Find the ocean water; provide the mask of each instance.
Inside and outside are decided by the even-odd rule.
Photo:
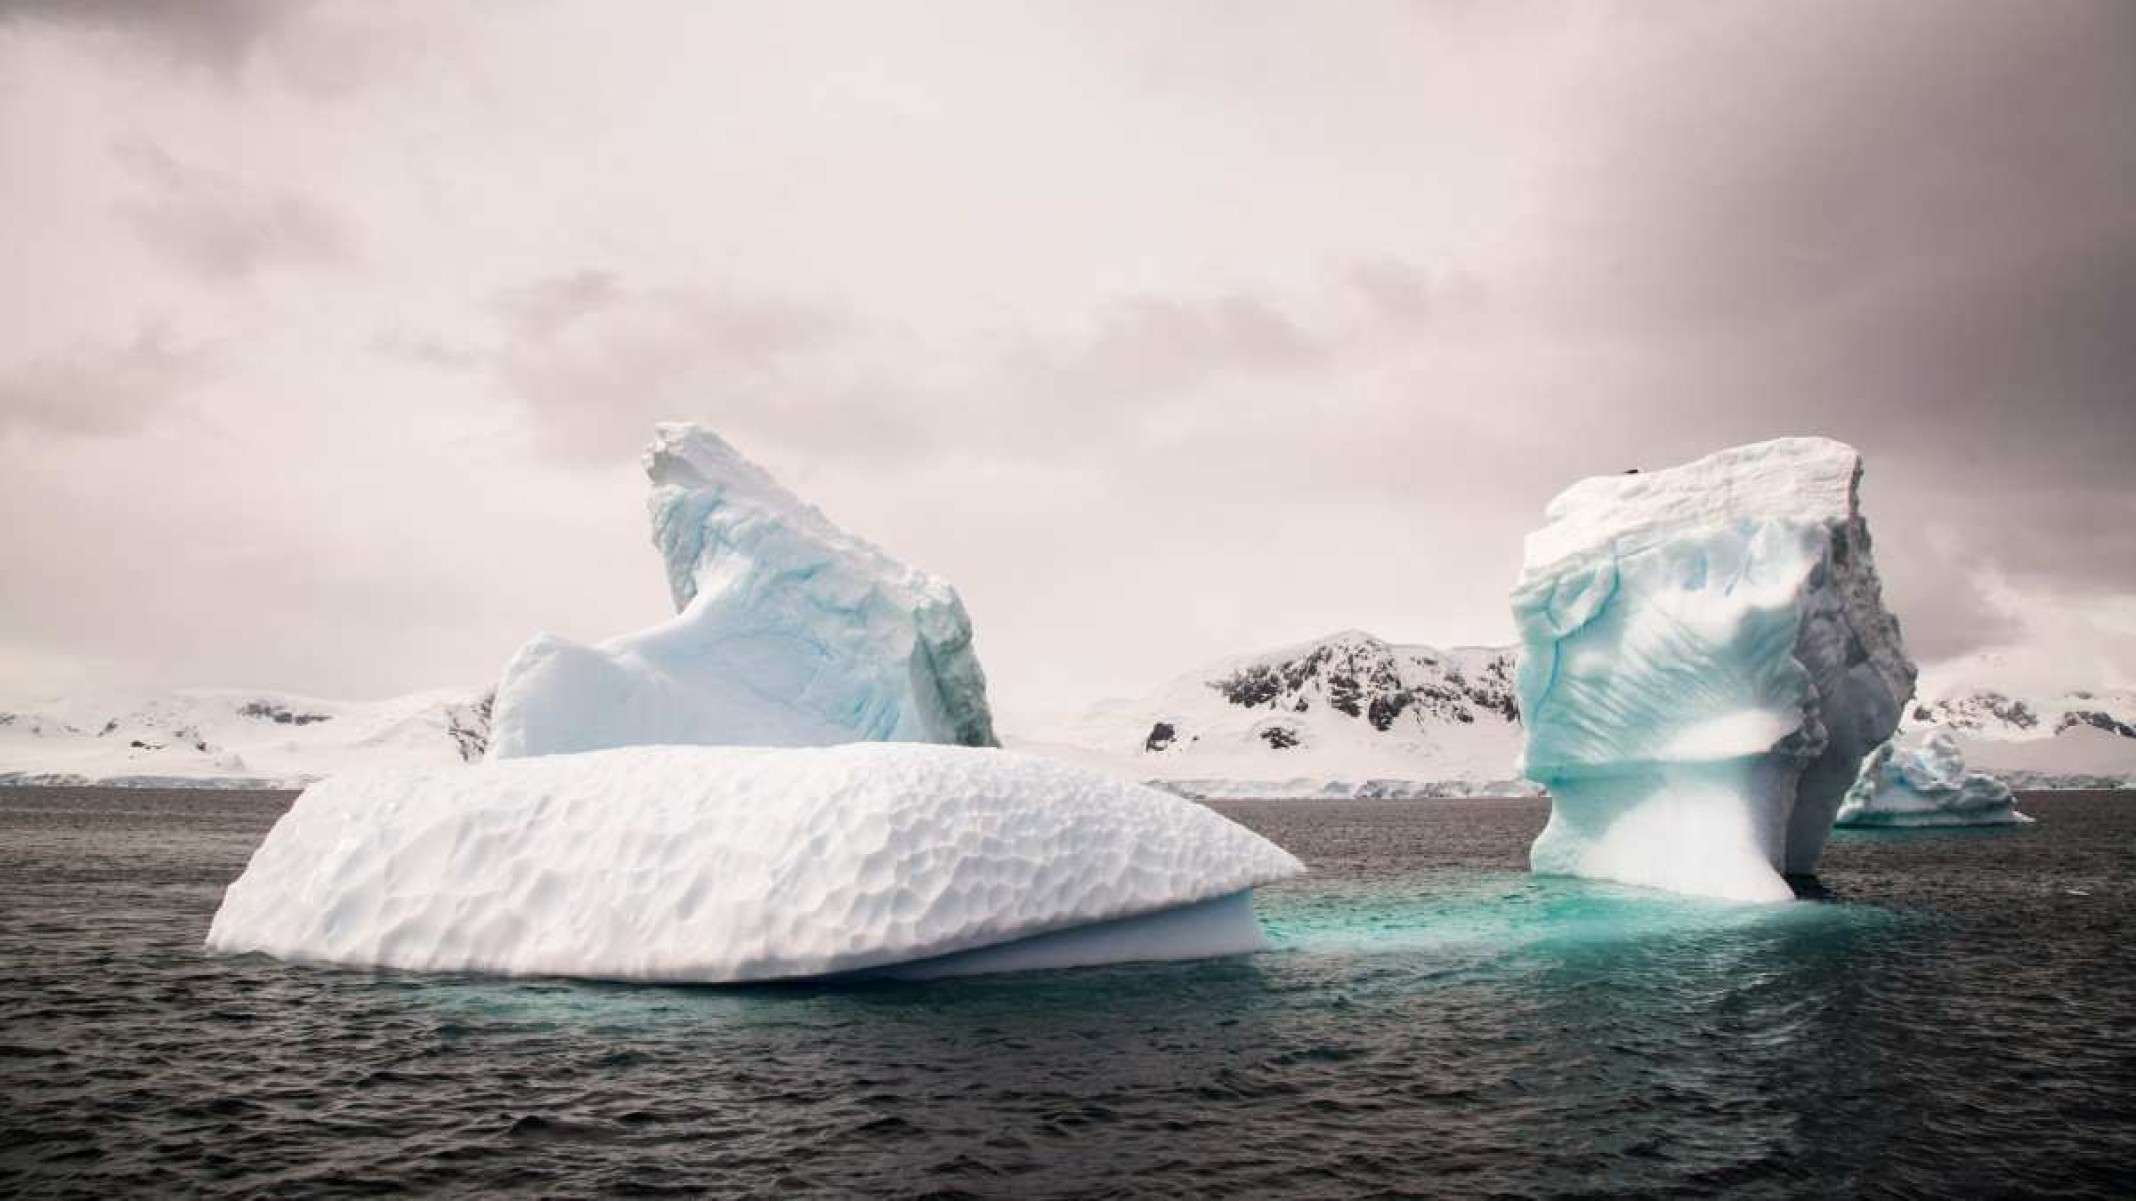
[[[34,1196],[365,1195],[401,1189],[459,1195],[1318,1196],[2132,1197],[2136,1183],[2136,797],[2067,794],[2026,798],[2041,824],[2010,830],[1839,834],[1824,865],[1830,900],[1746,908],[1525,875],[1524,850],[1547,814],[1543,801],[1245,802],[1217,806],[1297,852],[1314,873],[1259,898],[1276,950],[1248,958],[907,984],[725,988],[651,987],[325,970],[204,957],[197,948],[223,888],[287,802],[287,794],[9,789],[0,798],[0,1192]]]

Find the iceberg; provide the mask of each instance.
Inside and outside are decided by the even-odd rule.
[[[1837,817],[1837,825],[1845,827],[1897,827],[1998,825],[2027,823],[2034,820],[2017,811],[2011,789],[1991,775],[1968,771],[1961,748],[1950,731],[1938,728],[1916,736],[1894,738],[1876,748],[1863,762],[1857,780],[1845,796]]]
[[[974,653],[970,620],[954,588],[843,531],[710,431],[691,423],[660,424],[643,461],[654,488],[648,501],[652,528],[677,614],[663,623],[591,646],[544,633],[523,646],[508,663],[494,703],[489,757],[493,760],[648,744],[811,746],[860,741],[901,741],[996,746],[982,670]]]
[[[671,982],[761,981],[862,973],[927,976],[1244,953],[1264,945],[1249,890],[1302,872],[1299,862],[1269,841],[1196,803],[1088,770],[1000,751],[916,744],[862,743],[830,748],[636,747],[497,762],[474,769],[351,771],[310,787],[277,823],[225,896],[207,937],[208,950],[350,966]]]
[[[1512,606],[1522,645],[1516,685],[1525,727],[1524,772],[1553,795],[1551,818],[1531,849],[1532,869],[1741,900],[1782,900],[1794,896],[1785,876],[1812,873],[1860,760],[1894,732],[1917,674],[1902,646],[1898,621],[1884,609],[1868,529],[1859,509],[1860,456],[1849,446],[1823,438],[1788,438],[1730,449],[1670,470],[1594,478],[1575,484],[1550,502],[1544,527],[1529,536]]]

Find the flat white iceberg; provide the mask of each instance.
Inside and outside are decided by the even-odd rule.
[[[408,969],[678,982],[758,981],[877,971],[919,976],[1240,953],[1263,945],[1249,890],[1303,870],[1288,852],[1197,803],[1077,767],[998,751],[911,744],[859,744],[811,749],[640,747],[507,761],[469,770],[351,772],[310,787],[275,826],[223,900],[206,942],[217,953],[261,952],[287,960]]]
[[[2034,820],[2017,811],[2011,789],[1991,775],[1968,771],[1960,745],[1950,731],[1938,728],[1922,734],[1898,737],[1878,747],[1863,762],[1858,778],[1845,797],[1836,824],[1851,827],[2016,825]]]
[[[677,614],[663,623],[592,646],[544,633],[521,648],[507,666],[496,697],[489,752],[491,760],[648,744],[803,746],[879,740],[993,746],[996,742],[969,618],[953,587],[844,532],[716,435],[692,423],[661,424],[643,462],[654,486],[649,501],[654,543],[661,553]]]
[[[1787,438],[1728,450],[1674,469],[1587,479],[1566,490],[1547,507],[1547,524],[1527,538],[1523,573],[1511,600],[1523,647],[1517,683],[1526,734],[1524,771],[1553,795],[1552,817],[1530,852],[1535,872],[1600,878],[1722,898],[1777,901],[1794,895],[1784,875],[1813,872],[1861,757],[1892,734],[1913,688],[1916,670],[1904,652],[1897,621],[1885,608],[1858,497],[1862,461],[1852,447],[1822,438]]]

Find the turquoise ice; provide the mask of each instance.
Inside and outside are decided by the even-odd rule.
[[[661,424],[643,462],[654,487],[648,502],[654,543],[661,554],[677,614],[660,624],[591,646],[544,633],[523,646],[508,664],[494,704],[491,759],[651,744],[802,746],[876,740],[995,746],[984,680],[965,607],[950,585],[843,531],[715,434],[693,423]]]
[[[1968,770],[1959,743],[1949,731],[1939,728],[1894,739],[1876,748],[1862,764],[1858,778],[1845,797],[1836,824],[1858,827],[2010,825],[2032,821],[2017,811],[2011,789],[1993,776]]]
[[[1523,647],[1518,686],[1526,732],[1524,771],[1553,794],[1552,818],[1530,853],[1537,873],[1585,876],[1745,901],[1791,898],[1785,875],[1813,872],[1861,757],[1892,734],[1915,682],[1895,618],[1885,610],[1858,499],[1861,460],[1850,446],[1822,438],[1789,438],[1731,449],[1670,470],[1593,478],[1574,485],[1550,503],[1546,525],[1528,538],[1523,574],[1511,600]]]

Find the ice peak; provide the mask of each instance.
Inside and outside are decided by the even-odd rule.
[[[1668,531],[1699,523],[1781,520],[1833,523],[1849,521],[1857,514],[1862,458],[1852,446],[1825,437],[1797,436],[1733,447],[1672,468],[1593,477],[1572,484],[1547,504],[1544,527],[1529,535],[1525,544],[1525,569],[1540,571],[1577,556],[1613,546],[1620,550],[1668,537]]]
[[[592,648],[545,635],[530,641],[508,666],[498,702],[495,759],[648,743],[814,745],[865,739],[993,745],[995,740],[968,616],[953,588],[837,527],[712,431],[690,422],[661,423],[642,459],[652,486],[647,513],[678,614],[665,622]]]

